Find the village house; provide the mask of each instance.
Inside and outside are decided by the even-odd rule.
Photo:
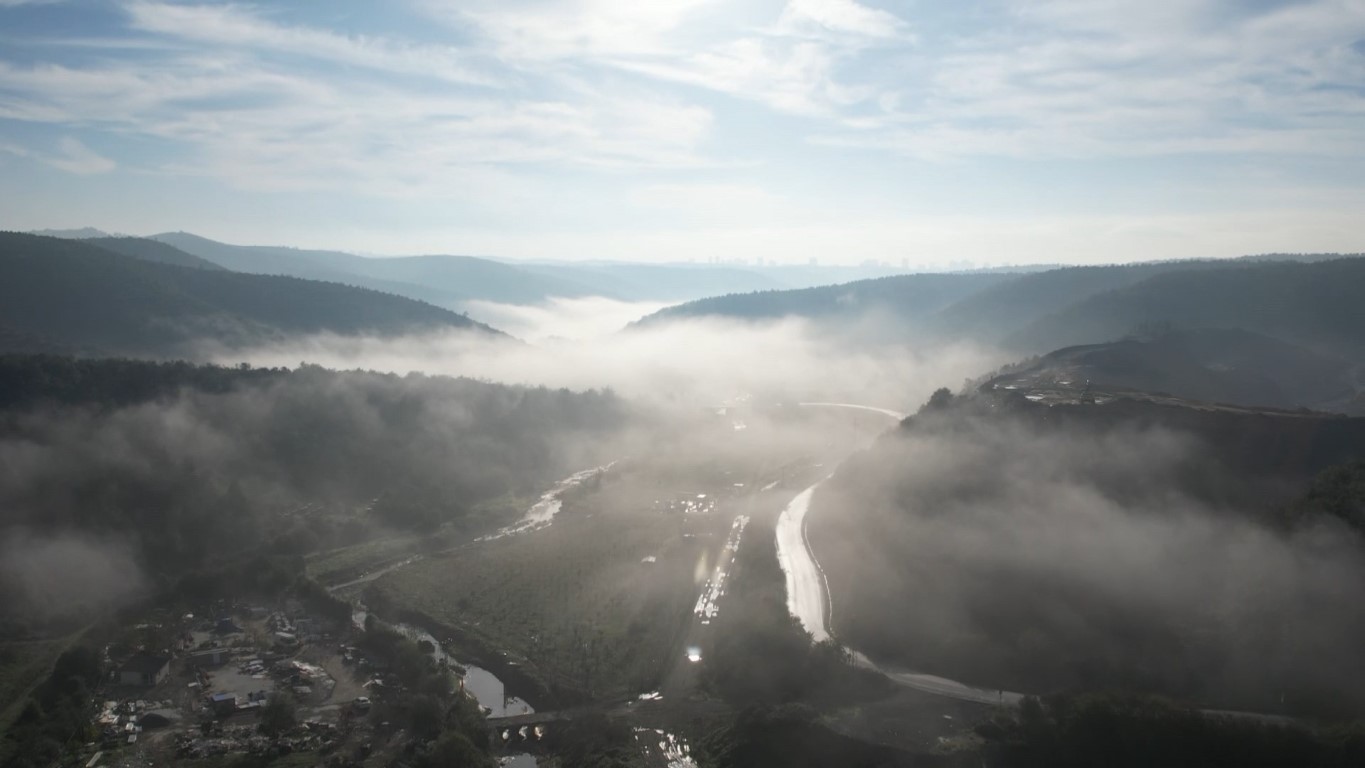
[[[232,651],[226,647],[215,647],[195,651],[189,654],[190,664],[196,668],[207,668],[221,666],[230,660]]]
[[[154,687],[166,679],[169,674],[170,658],[146,653],[139,653],[128,659],[119,669],[119,684],[129,686]]]

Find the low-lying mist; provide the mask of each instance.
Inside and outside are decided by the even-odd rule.
[[[780,463],[817,455],[833,461],[831,424],[792,406],[804,400],[841,401],[903,409],[944,381],[960,381],[998,362],[990,352],[970,347],[850,346],[797,322],[754,324],[695,321],[579,339],[532,344],[460,332],[383,339],[325,335],[292,339],[261,348],[206,350],[223,369],[118,361],[57,362],[15,359],[5,364],[8,405],[0,409],[0,521],[7,542],[71,537],[96,547],[111,541],[138,570],[124,582],[162,584],[176,575],[254,553],[296,554],[384,537],[436,531],[465,536],[511,523],[559,476],[614,460],[638,456],[683,478],[693,471],[739,471],[756,462]],[[588,300],[519,311],[532,335],[547,335],[568,316],[585,317],[600,305]],[[12,575],[7,586],[31,606],[50,599],[31,580]]]
[[[1337,711],[1365,705],[1357,684],[1365,673],[1365,554],[1360,537],[1339,523],[1321,519],[1296,528],[1276,524],[1275,512],[1291,499],[1266,495],[1293,484],[1247,476],[1221,460],[1228,447],[1204,436],[1151,425],[1118,424],[1101,427],[1018,420],[1004,413],[957,408],[924,415],[846,464],[818,495],[812,517],[819,555],[831,582],[835,629],[844,640],[886,662],[991,687],[1039,693],[1059,690],[1119,688],[1154,691],[1219,706],[1275,711]]]
[[[600,297],[583,297],[575,298],[553,297],[538,304],[521,305],[482,301],[467,301],[464,305],[470,317],[499,329],[517,338],[533,343],[542,343],[548,341],[594,339],[620,331],[632,322],[668,306],[661,302],[630,302]]]
[[[968,344],[917,346],[904,343],[853,343],[847,335],[831,335],[797,318],[767,324],[701,319],[628,330],[604,336],[574,340],[556,339],[537,344],[520,344],[459,332],[444,332],[396,338],[314,335],[249,349],[205,348],[203,355],[225,365],[244,361],[263,366],[292,366],[304,361],[338,369],[357,368],[404,373],[414,371],[472,377],[490,381],[581,390],[605,387],[642,404],[691,407],[724,403],[745,395],[772,401],[837,400],[907,410],[945,382],[960,382],[997,366],[1003,359],[999,352]],[[532,337],[558,336],[551,325],[537,325]],[[541,309],[516,309],[530,316]]]
[[[118,360],[66,361],[59,358],[0,358],[7,407],[0,409],[0,537],[6,556],[4,619],[36,626],[73,614],[64,606],[89,606],[82,598],[114,589],[128,595],[142,582],[164,587],[189,572],[245,563],[261,555],[289,557],[396,535],[472,534],[506,523],[563,474],[600,463],[630,419],[627,407],[611,394],[511,387],[456,378],[332,371],[310,366],[293,371],[210,368]]]
[[[59,535],[44,534],[18,529],[8,531],[0,545],[0,595],[7,606],[5,615],[23,614],[40,623],[63,622],[98,616],[144,594],[148,584],[127,537],[116,534],[96,536],[73,532]]]

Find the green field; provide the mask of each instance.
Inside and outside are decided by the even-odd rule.
[[[490,531],[516,518],[525,509],[535,502],[534,498],[509,494],[476,504],[468,512],[460,527],[446,525],[429,534],[396,536],[369,540],[349,546],[312,553],[306,559],[306,571],[308,576],[324,584],[335,583],[357,578],[363,573],[402,559],[411,554],[443,549],[467,542],[483,531]]]
[[[686,651],[681,645],[704,581],[711,576],[736,514],[751,512],[754,500],[764,487],[806,478],[868,439],[869,427],[843,413],[800,410],[770,418],[747,412],[703,417],[688,433],[652,443],[646,456],[620,461],[611,471],[563,495],[564,507],[550,527],[432,555],[381,577],[368,586],[364,599],[377,606],[419,613],[471,636],[482,648],[505,652],[544,687],[598,700],[653,691],[673,662]],[[744,430],[732,426],[737,417],[749,422]]]
[[[366,569],[399,557],[413,550],[421,540],[408,536],[366,542],[347,547],[316,553],[307,557],[306,572],[308,576],[323,582],[331,582],[334,577],[347,578]]]
[[[686,515],[672,500],[704,493],[713,498],[726,477],[717,471],[708,486],[666,484],[651,467],[628,463],[606,474],[597,485],[573,493],[551,527],[491,541],[451,555],[432,557],[379,579],[372,588],[378,601],[422,613],[471,633],[485,644],[526,662],[526,670],[548,685],[600,698],[651,691],[670,660],[677,634],[687,619],[733,520],[733,507],[725,496],[711,513]]]
[[[28,702],[30,692],[48,677],[57,658],[85,630],[58,639],[12,642],[0,644],[0,732],[4,732]]]

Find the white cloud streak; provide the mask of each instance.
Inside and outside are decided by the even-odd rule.
[[[853,200],[837,199],[853,183],[829,169],[841,157],[906,163],[907,204],[884,209],[913,208],[916,163],[1024,161],[1042,176],[1051,162],[1160,161],[1175,169],[1188,158],[1279,164],[1266,182],[1286,190],[1299,183],[1319,198],[1325,186],[1293,166],[1298,158],[1358,163],[1365,157],[1365,5],[1351,0],[1245,4],[1226,0],[1141,3],[1134,0],[990,0],[980,5],[890,5],[852,0],[614,2],[610,0],[414,0],[425,34],[347,35],[296,8],[127,0],[119,29],[83,30],[81,38],[28,36],[0,58],[0,118],[71,138],[56,154],[37,130],[2,135],[7,153],[79,173],[119,171],[211,180],[250,192],[300,190],[358,199],[455,205],[470,247],[524,238],[521,231],[481,232],[467,223],[484,210],[515,211],[532,198],[547,211],[544,189],[592,188],[572,205],[600,219],[553,242],[592,242],[592,252],[692,252],[771,257],[775,236],[809,255],[803,232],[853,232],[832,251],[893,258],[941,242],[953,252],[971,248],[981,237],[898,239],[928,226],[917,220],[876,221],[877,233],[849,223],[878,217],[861,206],[893,185]],[[649,234],[630,223],[613,233],[588,232],[624,202],[653,216]],[[821,192],[771,194],[791,169],[836,188]],[[1293,214],[1273,226],[1298,229],[1311,218],[1301,196],[1266,206]],[[771,134],[781,149],[757,158],[745,149],[753,135]],[[997,230],[1015,228],[986,202],[980,214]],[[133,145],[155,149],[125,158],[107,148]],[[1151,196],[1139,219],[1161,212],[1160,200]],[[428,214],[421,227],[458,230]]]
[[[15,156],[35,159],[48,165],[76,175],[92,175],[106,173],[117,167],[115,162],[95,152],[78,140],[71,137],[64,137],[58,143],[58,153],[34,151],[15,144],[0,144],[0,150]]]
[[[454,46],[418,45],[365,36],[350,37],[322,30],[277,24],[236,6],[177,5],[139,0],[124,6],[133,29],[170,36],[174,39],[237,49],[250,49],[303,56],[333,63],[425,78],[432,78],[468,84],[493,86],[501,84],[502,78],[483,71],[475,56]]]

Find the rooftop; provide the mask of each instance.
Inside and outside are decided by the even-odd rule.
[[[125,672],[133,672],[143,674],[156,674],[170,662],[169,657],[144,653],[140,653],[131,657],[122,665],[121,670]]]

